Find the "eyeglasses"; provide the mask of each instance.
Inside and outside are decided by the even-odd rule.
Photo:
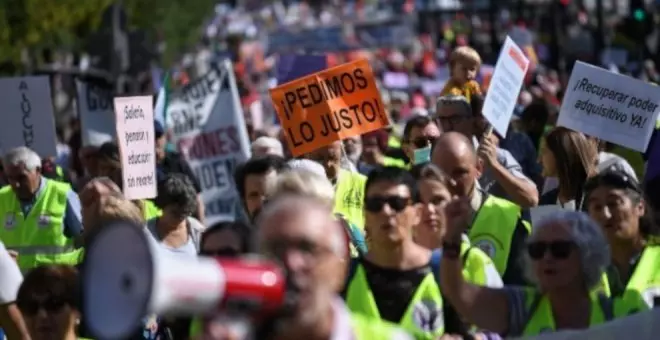
[[[410,205],[411,201],[410,197],[390,196],[373,196],[365,199],[365,204],[364,206],[367,211],[376,213],[382,211],[382,210],[386,203],[390,208],[397,212],[403,211],[406,207]]]
[[[534,260],[541,260],[549,250],[551,256],[555,258],[560,260],[567,259],[570,255],[575,246],[575,243],[571,241],[552,241],[550,242],[539,241],[535,242],[532,242],[527,245],[527,250],[530,257]]]
[[[411,141],[412,144],[417,148],[423,148],[434,144],[438,137],[432,136],[434,137],[419,137]]]
[[[223,248],[219,249],[210,251],[202,250],[199,254],[203,256],[216,257],[236,257],[240,255],[240,251],[237,250],[233,248]]]
[[[37,300],[35,299],[23,301],[19,301],[18,305],[20,310],[25,314],[34,315],[42,308],[48,313],[55,313],[59,311],[68,304],[63,300],[58,299],[54,298],[49,298],[44,300]]]

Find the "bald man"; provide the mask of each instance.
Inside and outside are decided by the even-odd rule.
[[[462,134],[455,132],[448,132],[441,135],[434,146],[431,159],[433,163],[448,175],[448,188],[452,195],[469,198],[473,213],[472,224],[466,227],[466,232],[471,242],[491,257],[505,284],[526,284],[520,259],[524,251],[526,240],[531,230],[529,222],[529,212],[512,202],[489,194],[481,189],[478,184],[478,179],[483,169],[482,160],[478,158],[470,140]]]
[[[354,339],[358,340],[374,338],[385,339],[413,339],[393,326],[357,315],[352,315],[337,295],[344,283],[348,256],[347,243],[341,227],[332,217],[332,210],[325,203],[308,197],[298,196],[284,196],[268,205],[258,217],[257,239],[262,253],[280,262],[286,269],[289,276],[289,288],[297,294],[290,314],[280,320],[280,327],[274,327],[276,334],[270,334],[270,339]]]

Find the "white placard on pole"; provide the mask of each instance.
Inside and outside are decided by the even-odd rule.
[[[482,112],[484,116],[501,137],[506,135],[513,111],[517,102],[520,90],[529,66],[529,61],[523,52],[515,43],[511,38],[507,36],[497,61],[484,102]]]

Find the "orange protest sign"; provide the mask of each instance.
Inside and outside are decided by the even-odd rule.
[[[287,139],[292,155],[298,156],[330,144],[335,141],[366,133],[389,125],[389,119],[384,107],[369,62],[362,59],[344,64],[307,76],[303,77],[270,90],[270,95]]]

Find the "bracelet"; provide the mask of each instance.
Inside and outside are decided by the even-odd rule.
[[[460,242],[451,242],[445,241],[447,242],[443,242],[442,246],[443,252],[443,257],[450,259],[458,259],[460,256],[461,245]]]

